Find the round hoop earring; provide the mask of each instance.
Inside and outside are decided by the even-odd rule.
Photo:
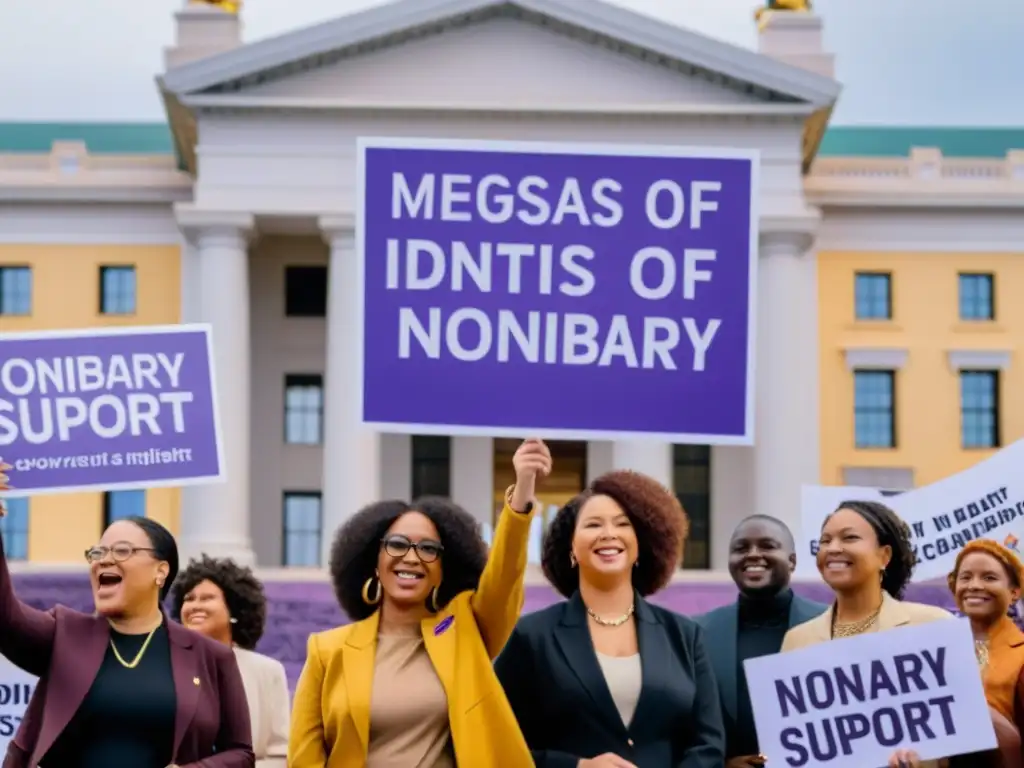
[[[427,606],[432,613],[437,613],[439,609],[438,601],[439,585],[433,588],[428,599]]]
[[[570,565],[571,568],[575,568],[577,565],[577,561],[573,553],[570,553],[569,559]]]
[[[379,578],[371,577],[364,583],[362,590],[362,600],[368,605],[375,605],[380,602],[382,595],[382,587]],[[371,587],[375,587],[374,594],[371,599],[370,593]]]

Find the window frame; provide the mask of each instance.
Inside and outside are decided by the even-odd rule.
[[[284,317],[296,319],[325,318],[327,314],[329,269],[326,265],[308,264],[285,264],[283,280],[284,306]],[[320,306],[319,290],[313,302],[313,292],[309,289],[312,284],[305,286],[305,290],[300,290],[298,283],[293,283],[289,278],[303,274],[308,276],[315,272],[318,274],[322,273],[323,291],[322,310]]]
[[[99,266],[99,313],[104,316],[123,317],[130,317],[138,314],[138,275],[136,266],[128,264],[108,264]],[[122,308],[114,299],[115,293],[107,294],[107,276],[131,275],[131,288],[130,292],[131,304],[130,310]],[[118,286],[116,294],[117,299],[121,299],[125,286]],[[112,307],[108,308],[107,303],[109,297]]]
[[[285,375],[283,400],[283,440],[285,445],[322,445],[324,438],[324,374],[308,374],[290,373]],[[303,417],[303,424],[306,424],[305,419],[316,418],[316,438],[314,442],[302,439],[290,439],[297,436],[290,433],[290,416],[294,414]],[[294,390],[314,390],[319,391],[319,403],[313,407],[306,404],[293,404],[289,402],[289,394]]]
[[[27,561],[29,557],[31,518],[31,503],[28,497],[5,498],[7,513],[0,521],[0,534],[3,538],[5,555],[9,561]]]
[[[991,272],[958,272],[958,319],[962,322],[991,322],[996,319],[995,274]],[[970,306],[981,306],[981,295],[975,290],[972,296],[965,296],[965,286],[976,283],[985,284],[988,295],[987,314],[964,314],[965,302]]]
[[[286,490],[282,492],[281,553],[281,562],[283,567],[296,567],[319,568],[323,566],[322,559],[323,535],[323,494],[319,491],[302,491]],[[317,502],[317,530],[294,530],[289,525],[289,500],[310,500],[314,498]],[[315,542],[315,564],[289,562],[289,544],[292,540],[293,535],[312,536]]]
[[[898,379],[896,370],[878,369],[858,369],[853,371],[853,414],[854,448],[858,450],[892,450],[898,447],[897,401],[897,393]],[[888,380],[888,390],[889,404],[887,409],[881,406],[858,405],[858,381],[861,376],[869,376]],[[858,428],[859,416],[886,415],[890,423],[888,444],[881,444],[874,442],[862,442],[860,436],[862,431]]]
[[[122,489],[106,491],[103,494],[103,528],[105,529],[115,522],[135,516],[146,517],[148,509],[148,501],[146,489]],[[117,498],[127,498],[119,495],[122,494],[137,494],[141,496],[142,501],[140,510],[133,511],[129,514],[118,514],[114,516],[114,509]]]
[[[857,271],[854,275],[854,317],[857,322],[878,322],[891,321],[893,317],[893,276],[891,272],[881,271]],[[885,286],[884,315],[866,314],[862,315],[860,311],[862,306],[873,308],[877,300],[874,295],[864,296],[862,303],[860,292],[863,278],[865,290],[876,281],[884,281]]]
[[[1000,370],[963,369],[958,372],[960,419],[960,447],[964,450],[994,450],[1002,447],[1001,412],[1001,374]],[[966,403],[966,385],[968,381],[983,379],[991,381],[991,392],[986,395],[992,399],[991,407],[973,406],[969,407]],[[984,443],[968,442],[968,414],[978,417],[987,416],[991,418],[991,427],[989,435],[990,442]]]
[[[29,317],[33,314],[34,294],[34,274],[31,265],[23,264],[5,264],[0,266],[0,316],[9,317]],[[12,274],[16,277],[27,277],[27,290],[26,303],[23,308],[18,299],[22,298],[20,286],[9,290],[6,284],[7,277]],[[13,296],[12,302],[14,306],[8,308],[4,298]]]

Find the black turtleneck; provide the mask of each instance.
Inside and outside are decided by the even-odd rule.
[[[779,653],[789,625],[789,613],[793,598],[793,592],[788,587],[775,595],[767,597],[751,597],[740,594],[738,601],[737,676],[737,727],[734,736],[735,743],[728,744],[729,756],[757,755],[759,750],[743,662],[747,659]]]

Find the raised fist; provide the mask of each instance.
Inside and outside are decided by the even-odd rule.
[[[535,439],[528,439],[521,444],[513,458],[516,479],[511,502],[512,508],[518,511],[525,511],[534,499],[537,478],[549,475],[552,468],[552,459],[549,449],[543,441]]]

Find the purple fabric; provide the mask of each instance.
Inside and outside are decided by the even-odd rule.
[[[266,582],[265,587],[268,599],[268,619],[266,631],[258,650],[281,661],[285,666],[293,687],[304,662],[308,635],[348,622],[337,606],[330,584],[321,582]],[[48,609],[58,603],[87,612],[92,612],[92,599],[87,579],[82,575],[22,574],[13,577],[17,593],[28,604],[41,609]],[[736,591],[731,582],[709,583],[676,583],[654,597],[653,602],[683,614],[695,615],[714,609],[735,599]],[[953,610],[952,597],[943,583],[913,585],[906,596],[907,600],[937,605]],[[527,588],[524,614],[552,605],[561,598],[548,586],[532,586]],[[828,588],[821,584],[797,584],[794,589],[805,597],[823,602],[831,600]]]

